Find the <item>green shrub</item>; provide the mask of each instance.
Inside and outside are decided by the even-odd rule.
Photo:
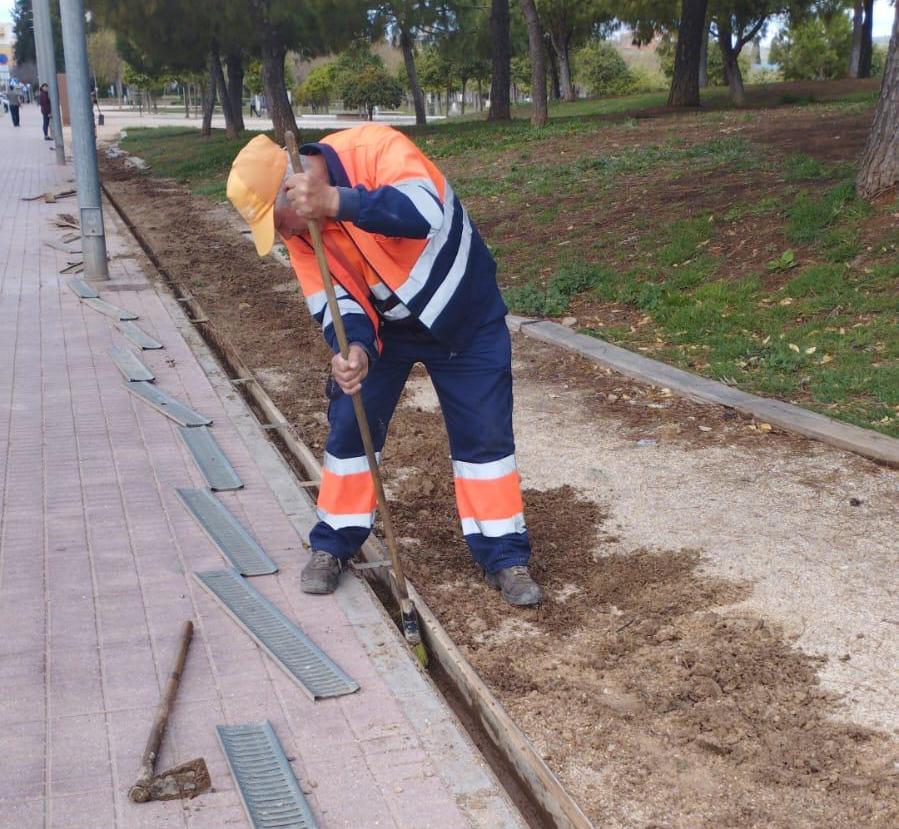
[[[835,14],[829,19],[819,16],[810,17],[778,33],[772,43],[769,61],[779,66],[786,80],[821,79],[838,79],[846,75],[851,45],[852,28],[848,17],[842,14]]]
[[[576,73],[578,78],[590,91],[593,96],[600,96],[622,94],[630,90],[633,83],[633,77],[623,58],[611,43],[599,40],[593,40],[583,47],[576,55]]]

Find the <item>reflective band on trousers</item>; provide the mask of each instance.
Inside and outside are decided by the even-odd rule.
[[[332,528],[338,530],[352,527],[371,528],[374,522],[375,512],[356,514],[331,514],[320,508],[317,508],[316,512],[320,520]]]
[[[509,518],[496,520],[479,520],[472,518],[465,518],[461,520],[463,535],[480,534],[489,538],[495,538],[514,533],[519,534],[525,532],[526,528],[523,512]]]
[[[325,451],[323,461],[323,467],[329,471],[337,475],[347,475],[370,471],[366,456],[361,456],[346,458],[339,458]],[[381,454],[376,452],[376,461],[380,463]]]

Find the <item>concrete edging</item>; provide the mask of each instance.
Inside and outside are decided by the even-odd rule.
[[[673,392],[696,401],[726,406],[788,431],[858,454],[891,467],[899,467],[899,440],[864,428],[841,422],[790,403],[754,395],[643,356],[595,337],[578,333],[557,323],[508,315],[507,320],[509,328],[524,335],[580,354],[590,360],[641,382],[669,388]]]

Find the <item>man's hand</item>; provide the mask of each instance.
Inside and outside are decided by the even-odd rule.
[[[285,183],[286,197],[296,213],[308,220],[319,220],[336,217],[339,209],[339,195],[337,189],[331,186],[316,175],[308,173],[300,173],[290,176]]]
[[[348,395],[352,395],[360,390],[362,382],[368,374],[369,366],[369,360],[368,355],[362,347],[356,344],[350,344],[347,361],[338,353],[332,358],[332,375],[343,392]]]

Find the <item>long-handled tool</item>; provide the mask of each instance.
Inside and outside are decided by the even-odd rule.
[[[377,503],[382,519],[384,534],[391,561],[391,567],[401,611],[404,636],[421,664],[427,665],[427,653],[421,640],[419,621],[413,602],[409,597],[402,563],[399,554],[388,504],[361,395],[357,392],[351,396],[357,422],[377,496]],[[349,346],[317,221],[310,220],[308,224],[311,240],[326,294],[328,306],[342,357],[346,360],[349,356]],[[285,134],[285,142],[293,170],[297,173],[303,169],[295,136],[288,130]]]
[[[187,620],[182,628],[180,641],[173,668],[159,703],[143,755],[138,779],[128,792],[134,802],[186,798],[190,799],[208,789],[212,783],[204,758],[197,758],[159,773],[154,773],[159,750],[182,674],[193,633],[193,623]]]

